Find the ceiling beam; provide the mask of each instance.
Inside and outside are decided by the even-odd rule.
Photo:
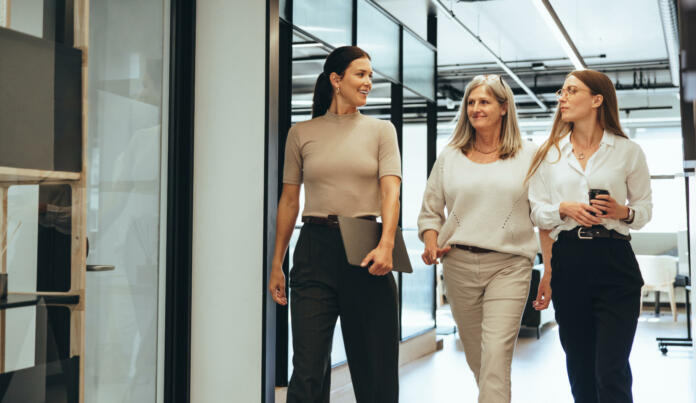
[[[514,73],[510,67],[478,36],[461,21],[452,10],[448,8],[439,0],[433,0],[436,5],[454,22],[457,24],[467,33],[487,52],[491,55],[500,68],[504,70],[534,101],[538,104],[543,111],[548,111],[549,109],[547,105],[540,99],[537,96],[521,79],[518,75]]]
[[[573,64],[576,70],[585,70],[587,67],[582,57],[579,52],[549,1],[550,0],[531,0],[537,8],[540,14],[548,26],[552,31],[565,52]]]

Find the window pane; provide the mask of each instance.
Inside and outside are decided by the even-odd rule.
[[[370,4],[363,0],[358,1],[358,35],[357,42],[359,46],[370,54],[373,68],[393,80],[399,81],[399,26],[384,14]]]
[[[652,175],[672,175],[683,171],[683,155],[681,131],[680,127],[668,127],[664,128],[641,128],[635,129],[635,135],[632,139],[639,144],[646,156],[650,173]]]
[[[403,234],[414,272],[402,275],[402,326],[401,335],[403,339],[436,326],[433,314],[435,301],[434,266],[424,264],[421,258],[423,243],[418,239],[417,220],[427,179],[427,124],[403,124],[403,178],[402,211]]]
[[[327,43],[335,47],[343,46],[351,44],[352,31],[351,27],[352,23],[352,5],[350,1],[340,0],[294,0],[292,4],[293,10],[293,24],[298,27]]]
[[[677,232],[686,230],[686,205],[685,182],[684,177],[679,177],[672,179],[654,179],[651,181],[653,210],[652,219],[639,232]]]
[[[409,88],[432,100],[436,99],[435,98],[434,79],[435,63],[434,51],[424,44],[408,31],[404,30],[403,41],[403,61],[404,65],[403,72],[403,84]]]

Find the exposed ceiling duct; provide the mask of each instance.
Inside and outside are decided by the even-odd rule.
[[[480,46],[492,56],[497,64],[501,68],[525,91],[544,112],[549,111],[549,109],[543,101],[522,81],[518,75],[514,73],[506,63],[488,46],[483,42],[479,36],[475,35],[473,31],[466,26],[456,15],[453,10],[448,9],[440,0],[434,0],[434,2],[448,17],[462,28],[474,39],[478,42]]]
[[[672,0],[658,0],[659,7],[665,42],[670,66],[670,70],[673,86],[679,86],[680,82],[679,77],[679,53],[678,26],[678,20],[675,2]]]

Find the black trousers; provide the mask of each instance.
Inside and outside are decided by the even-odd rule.
[[[397,290],[393,275],[373,276],[363,267],[349,266],[338,229],[315,224],[305,224],[302,229],[293,255],[293,267],[290,273],[290,304],[294,355],[293,360],[294,369],[288,388],[287,403],[329,402],[330,395],[331,351],[333,334],[337,318],[341,318],[341,326],[354,392],[358,403],[385,403],[398,402],[398,361],[399,339]]]
[[[552,298],[562,346],[566,354],[566,364],[572,393],[576,403],[615,403],[632,402],[632,379],[629,357],[637,325],[641,287],[643,282],[633,251],[628,240],[602,239],[584,240],[562,239],[555,242],[552,249]]]

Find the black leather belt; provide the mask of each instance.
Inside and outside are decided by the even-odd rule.
[[[630,241],[632,236],[628,235],[624,235],[614,230],[607,229],[603,226],[583,227],[579,226],[571,230],[559,232],[559,239],[570,239],[574,240],[578,239],[582,240],[603,239],[614,239]]]
[[[470,252],[479,254],[482,253],[487,253],[496,252],[493,250],[487,249],[474,246],[458,244],[453,244],[452,247],[459,249],[470,251]]]
[[[304,223],[321,225],[326,226],[333,228],[338,228],[338,215],[330,215],[326,217],[304,216],[302,218],[302,222]],[[355,218],[357,218],[369,220],[376,221],[376,216],[360,216]]]

